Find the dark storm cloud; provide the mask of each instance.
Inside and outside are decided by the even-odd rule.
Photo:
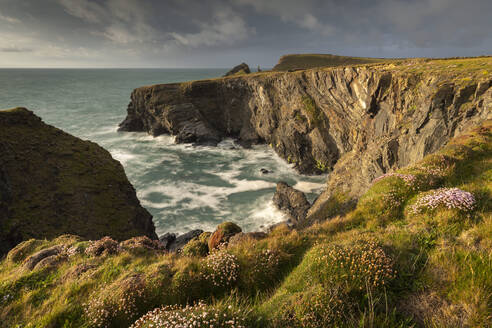
[[[198,67],[213,66],[220,67],[229,66],[241,61],[271,66],[282,53],[313,52],[385,57],[478,55],[492,53],[491,22],[492,0],[370,0],[295,0],[185,0],[146,1],[142,0],[0,0],[0,66],[193,66]]]

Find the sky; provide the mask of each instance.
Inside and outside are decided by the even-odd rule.
[[[492,0],[484,0],[159,0],[0,0],[0,67],[101,67],[226,68],[244,62],[255,68],[259,65],[264,68],[273,67],[281,55],[295,53],[324,53],[354,56],[387,57],[438,57],[492,55]]]

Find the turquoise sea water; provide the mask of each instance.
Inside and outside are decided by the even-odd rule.
[[[131,92],[134,88],[145,85],[203,79],[221,76],[226,70],[221,69],[0,69],[0,109],[22,106],[31,109],[46,122],[78,137],[96,142],[111,152],[112,156],[123,164],[128,177],[134,186],[141,203],[153,214],[158,235],[169,231],[181,233],[196,228],[211,230],[219,223],[227,220],[236,222],[246,231],[254,231],[283,220],[282,214],[274,208],[271,201],[277,181],[285,181],[306,192],[312,200],[322,189],[325,177],[319,176],[311,177],[299,175],[267,146],[259,145],[247,150],[234,145],[233,140],[226,140],[217,147],[196,147],[186,144],[175,145],[171,136],[161,136],[154,138],[144,133],[117,133],[117,126],[124,119]],[[272,170],[272,174],[264,175],[260,172],[261,167]]]

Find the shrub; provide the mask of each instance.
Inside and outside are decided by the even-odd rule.
[[[130,328],[171,328],[194,327],[235,328],[246,328],[246,319],[244,315],[244,311],[232,309],[232,306],[215,308],[200,302],[194,306],[188,305],[184,307],[172,306],[165,306],[149,312],[135,322]]]
[[[129,324],[140,315],[146,304],[146,294],[147,292],[144,280],[140,275],[131,275],[115,282],[106,289],[94,291],[88,301],[84,306],[84,311],[90,325],[94,327],[102,327],[115,326],[117,327]]]
[[[236,282],[238,277],[239,271],[239,267],[237,257],[223,250],[212,253],[204,259],[204,278],[211,283],[214,287],[229,287],[233,286]]]
[[[347,245],[328,244],[317,246],[311,254],[313,263],[321,276],[326,278],[325,282],[345,282],[350,289],[361,290],[368,288],[378,288],[383,286],[395,277],[396,272],[393,269],[393,261],[377,243],[374,239],[360,239]]]
[[[208,244],[208,240],[211,234],[207,232],[203,232],[200,236],[196,237],[191,240],[184,246],[182,250],[182,254],[185,256],[196,256],[203,257],[208,255],[209,249]]]
[[[317,284],[306,289],[305,291],[293,294],[291,298],[286,302],[280,305],[271,321],[274,327],[295,327],[312,328],[335,327],[343,324],[346,320],[346,314],[351,312],[350,309],[351,305],[346,300],[346,296],[342,295],[343,291],[339,286],[324,286]]]
[[[476,201],[474,196],[472,193],[464,191],[458,188],[440,188],[423,195],[419,197],[412,207],[413,213],[419,213],[425,210],[433,210],[439,207],[443,207],[449,209],[456,209],[465,212],[471,212],[475,207]]]
[[[119,251],[118,244],[116,241],[109,237],[103,237],[102,239],[95,241],[91,241],[89,245],[85,250],[85,254],[91,256],[99,256],[106,255],[115,254]]]
[[[416,180],[417,179],[415,175],[410,174],[392,173],[387,173],[373,180],[373,184],[378,182],[388,177],[396,177],[401,179],[405,182],[407,186],[411,187],[415,184]]]

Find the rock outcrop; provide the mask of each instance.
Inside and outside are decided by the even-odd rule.
[[[226,73],[224,76],[225,77],[237,75],[250,74],[251,72],[249,66],[245,63],[244,62],[239,65],[236,66]]]
[[[231,237],[237,234],[242,232],[242,230],[239,226],[234,223],[230,222],[225,222],[219,225],[218,225],[216,230],[212,233],[208,241],[208,246],[209,250],[217,249],[221,244],[228,243]]]
[[[443,146],[452,137],[492,116],[492,57],[445,60],[415,60],[359,66],[315,69],[292,72],[272,72],[176,84],[157,85],[139,88],[133,91],[127,117],[119,129],[125,131],[145,131],[155,135],[170,133],[177,136],[177,142],[214,142],[225,137],[234,137],[242,144],[267,143],[284,159],[293,164],[299,172],[309,174],[333,171],[329,176],[327,192],[318,198],[309,214],[316,212],[333,191],[342,191],[356,197],[368,188],[372,180],[388,171],[413,163]]]
[[[81,140],[44,123],[29,110],[22,108],[0,112],[0,254],[4,254],[22,240],[52,238],[65,233],[76,234],[86,239],[97,239],[107,235],[119,240],[123,240],[140,235],[145,235],[153,239],[157,238],[151,216],[139,203],[134,189],[128,180],[120,163],[113,159],[109,153],[95,143]]]
[[[281,210],[286,213],[289,217],[289,223],[296,225],[305,218],[311,205],[306,198],[305,194],[300,191],[295,189],[284,182],[279,182],[276,187],[276,191],[273,197],[273,202],[277,208]]]

